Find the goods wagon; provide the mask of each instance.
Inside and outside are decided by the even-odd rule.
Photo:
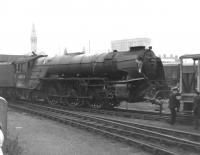
[[[164,65],[165,79],[168,84],[168,86],[173,87],[178,86],[179,88],[180,83],[179,85],[180,81],[180,64],[164,64],[163,67]],[[184,65],[184,70],[188,71],[188,72],[194,69],[194,67],[196,71],[197,70],[197,66],[195,67],[191,64],[188,64]],[[185,78],[187,78],[186,76]]]
[[[177,85],[179,82],[180,72],[180,68],[179,64],[164,64],[163,67],[164,65],[165,79],[166,81],[170,87],[172,87],[177,86]]]

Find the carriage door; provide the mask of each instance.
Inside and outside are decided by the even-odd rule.
[[[197,82],[195,74],[196,74],[196,67],[194,66],[195,67],[191,66],[183,66],[182,77],[182,92],[185,93],[192,93],[194,92],[196,88],[196,84]]]
[[[16,66],[16,87],[21,88],[25,88],[26,78],[27,67],[27,63],[25,62],[21,63],[17,63]]]

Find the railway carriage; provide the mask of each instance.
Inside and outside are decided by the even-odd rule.
[[[179,84],[180,70],[180,65],[178,64],[163,64],[164,68],[165,75],[165,79],[168,84],[170,87],[174,87],[177,86],[178,82]]]
[[[47,101],[51,104],[66,104],[73,107],[82,106],[88,106],[94,108],[108,108],[118,106],[121,100],[126,100],[130,102],[141,100],[147,95],[152,95],[152,90],[158,89],[162,89],[165,87],[163,66],[160,58],[156,57],[151,48],[147,49],[143,46],[139,46],[135,47],[131,47],[129,51],[120,52],[116,51],[108,53],[96,54],[90,55],[83,53],[73,53],[60,56],[56,56],[51,58],[44,55],[20,56],[14,56],[10,55],[5,57],[5,55],[0,56],[0,71],[2,75],[0,79],[0,89],[3,96],[13,98],[37,101]]]

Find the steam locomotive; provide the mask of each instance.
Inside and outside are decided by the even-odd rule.
[[[164,78],[164,69],[161,60],[154,53],[151,48],[147,49],[143,46],[137,46],[135,47],[131,47],[129,51],[119,52],[115,50],[115,51],[109,53],[95,54],[75,53],[71,53],[60,56],[48,57],[45,55],[36,55],[34,54],[30,56],[22,55],[0,55],[0,95],[6,98],[30,100],[34,102],[39,101],[48,101],[49,104],[63,104],[74,107],[84,106],[88,106],[92,108],[111,108],[119,105],[120,101],[125,100],[132,102],[142,100],[145,96],[150,95],[158,89],[162,89]]]

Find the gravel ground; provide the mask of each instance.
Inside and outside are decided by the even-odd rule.
[[[139,149],[131,147],[125,144],[120,143],[116,141],[108,139],[99,135],[92,133],[73,127],[61,124],[54,121],[43,118],[25,113],[15,111],[9,109],[8,116],[8,134],[9,138],[14,139],[17,137],[19,138],[19,146],[23,149],[22,155],[148,155]]]

